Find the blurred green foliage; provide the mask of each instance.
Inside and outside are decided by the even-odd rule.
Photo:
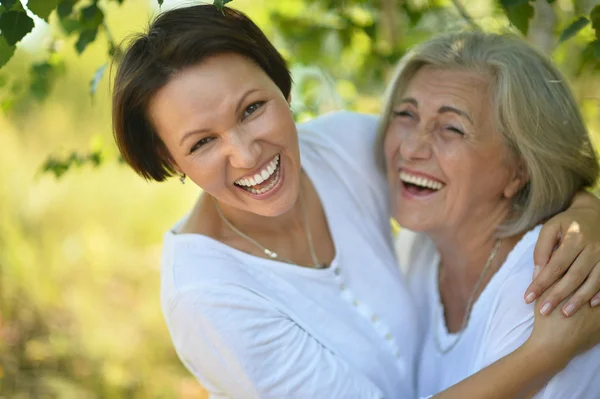
[[[191,184],[183,186],[176,181],[160,184],[145,183],[122,165],[111,139],[109,82],[111,61],[120,57],[118,45],[128,34],[142,30],[158,9],[158,0],[29,0],[25,9],[19,0],[0,0],[0,166],[4,172],[0,181],[0,398],[203,398],[205,394],[176,358],[159,310],[159,280],[160,244],[162,235],[191,205],[198,193]],[[569,78],[589,126],[597,138],[600,127],[600,44],[600,8],[597,0],[511,1],[389,0],[235,0],[227,4],[248,13],[280,49],[292,67],[295,84],[291,103],[299,121],[333,109],[345,108],[378,113],[386,82],[396,62],[411,46],[442,31],[471,26],[494,31],[517,30],[552,57]],[[163,8],[174,7],[178,1],[164,0]]]

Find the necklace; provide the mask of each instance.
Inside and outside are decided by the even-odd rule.
[[[282,261],[291,264],[296,264],[296,263],[279,255],[275,252],[265,247],[235,227],[224,215],[216,199],[212,196],[217,212],[222,220],[231,230],[257,247],[270,259]],[[320,264],[316,255],[313,242],[312,237],[303,199],[302,192],[299,198],[305,231],[310,253],[315,269],[322,269],[327,265]]]
[[[441,345],[437,324],[440,317],[439,310],[440,306],[444,305],[440,303],[436,308],[434,334],[435,342],[438,352],[445,354],[452,350],[461,339],[465,329],[469,322],[471,312],[474,301],[475,293],[479,290],[480,286],[492,263],[500,247],[502,239],[497,239],[491,252],[471,294],[467,303],[465,314],[457,337],[451,345],[446,349],[442,348],[442,343]]]

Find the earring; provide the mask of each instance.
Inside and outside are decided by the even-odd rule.
[[[184,174],[182,174],[179,178],[179,179],[181,183],[181,184],[185,184],[186,175]]]

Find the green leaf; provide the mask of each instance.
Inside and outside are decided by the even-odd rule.
[[[527,4],[531,1],[529,0],[500,0],[501,5],[506,9],[507,8]]]
[[[590,14],[590,18],[592,22],[592,26],[596,33],[596,38],[600,40],[600,4],[597,4],[592,10]]]
[[[596,40],[589,43],[580,54],[580,55],[577,67],[576,66],[575,76],[580,76],[585,69],[590,65],[596,64],[600,66],[600,40]]]
[[[559,40],[559,44],[569,39],[574,36],[582,29],[589,24],[590,21],[585,17],[582,16],[570,24],[562,33]]]
[[[2,31],[2,35],[6,40],[9,45],[14,45],[18,42],[34,28],[34,21],[23,11],[9,11],[0,15],[0,31]]]
[[[45,99],[49,95],[54,78],[54,69],[52,65],[46,62],[42,62],[44,63],[34,64],[31,69],[32,78],[30,86],[30,91],[37,100],[41,101]]]
[[[214,0],[213,4],[217,7],[216,8],[222,11],[224,6],[228,3],[229,3],[233,0]]]
[[[527,34],[529,26],[529,20],[533,17],[534,13],[534,9],[532,5],[526,0],[502,0],[501,2],[505,10],[507,16],[510,22],[525,35]]]
[[[41,18],[48,22],[48,18],[50,14],[58,5],[60,0],[29,0],[27,4],[27,8],[35,14]]]
[[[70,18],[64,18],[60,19],[60,24],[65,33],[69,35],[81,29],[81,25],[79,21],[79,20],[72,18],[68,17]]]
[[[161,7],[163,3],[164,0],[158,0],[158,4],[160,8]]]
[[[12,57],[15,51],[16,46],[14,45],[9,45],[4,38],[0,36],[0,67],[4,66]]]
[[[552,4],[556,1],[554,0],[547,0],[548,5],[549,4]]]
[[[75,45],[76,51],[77,49],[78,54],[81,54],[89,44],[95,40],[97,33],[98,29],[97,28],[95,29],[87,29],[81,32],[79,37]]]
[[[95,151],[85,154],[83,154],[73,151],[70,155],[63,159],[61,159],[53,155],[48,157],[42,166],[42,171],[54,174],[56,178],[59,178],[67,172],[71,168],[75,166],[79,167],[88,164],[97,167],[102,163],[102,153],[99,151]]]
[[[57,8],[57,12],[60,18],[63,19],[71,15],[73,8],[74,4],[74,0],[62,0],[58,6]]]
[[[0,0],[0,4],[5,7],[6,10],[12,9],[10,8],[19,0]]]
[[[593,49],[595,57],[596,57],[599,62],[600,60],[600,39],[595,41],[590,44]]]
[[[90,95],[93,97],[97,90],[99,84],[101,80],[104,75],[107,65],[107,63],[105,63],[100,67],[99,67],[95,73],[93,78],[90,83]]]
[[[102,11],[94,2],[93,4],[81,10],[80,22],[83,27],[90,29],[95,29],[99,27],[103,23],[104,19],[104,15]]]

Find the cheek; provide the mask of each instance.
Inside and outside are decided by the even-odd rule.
[[[388,129],[385,133],[383,145],[385,160],[388,169],[394,165],[399,149],[400,144],[399,135]]]

